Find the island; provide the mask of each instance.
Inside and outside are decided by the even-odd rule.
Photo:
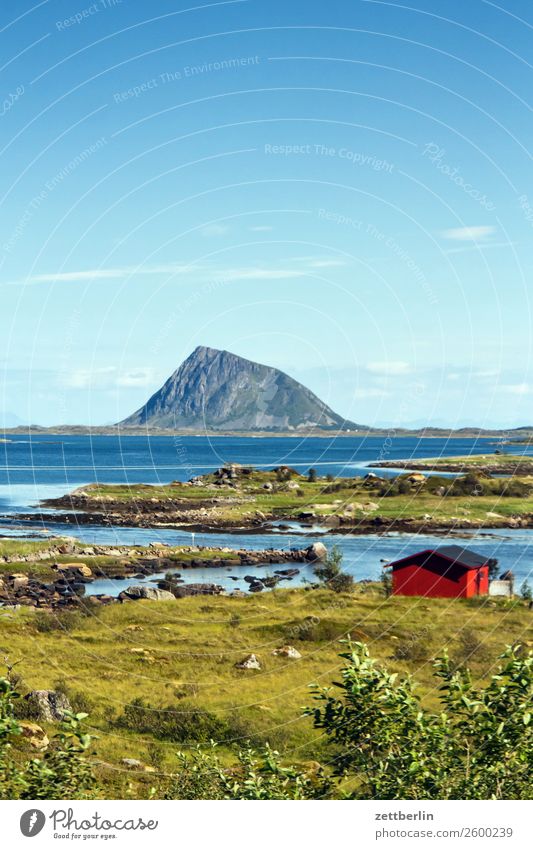
[[[394,467],[411,469],[392,478],[384,478],[370,471],[363,477],[320,477],[313,468],[305,475],[285,465],[266,471],[232,464],[186,482],[176,481],[167,485],[117,485],[91,484],[62,497],[43,502],[43,508],[55,510],[54,520],[74,525],[87,524],[121,527],[177,528],[191,531],[266,532],[290,529],[290,523],[317,528],[329,533],[360,534],[394,531],[444,533],[453,529],[533,527],[533,462],[527,458],[498,457],[496,466],[486,456],[449,460],[431,459],[413,464],[429,473],[412,471],[412,461],[394,461]],[[431,473],[434,469],[463,473],[452,477]],[[35,514],[18,516],[20,521],[36,519]],[[42,513],[42,521],[51,521],[50,513]]]

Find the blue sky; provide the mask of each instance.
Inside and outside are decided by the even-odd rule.
[[[41,423],[106,423],[122,418],[141,405],[197,344],[219,347],[281,368],[305,383],[347,418],[373,425],[515,426],[533,423],[530,286],[533,254],[533,191],[531,172],[533,11],[526,1],[448,0],[308,2],[139,3],[109,0],[29,3],[23,0],[0,14],[2,49],[0,293],[2,308],[0,415]]]

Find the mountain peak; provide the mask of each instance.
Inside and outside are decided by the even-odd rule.
[[[199,345],[142,408],[121,423],[126,426],[142,426],[166,428],[184,428],[230,430],[296,430],[312,428],[341,429],[354,426],[335,413],[307,388],[281,371],[246,359],[227,351]]]

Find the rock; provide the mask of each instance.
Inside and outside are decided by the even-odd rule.
[[[61,573],[66,572],[67,574],[71,572],[75,572],[85,577],[91,577],[92,573],[91,569],[84,563],[76,563],[67,563],[55,564],[55,568]]]
[[[235,664],[235,667],[239,669],[255,669],[260,670],[261,666],[258,659],[255,654],[250,654],[245,658],[241,661]]]
[[[13,590],[16,591],[22,588],[27,586],[29,582],[28,576],[24,575],[17,575],[13,581]]]
[[[180,598],[197,595],[219,595],[224,593],[224,589],[222,586],[214,584],[205,584],[198,583],[194,584],[184,584],[178,587],[174,591],[175,598]]]
[[[318,542],[311,545],[306,549],[306,556],[307,560],[312,561],[323,560],[327,557],[328,553],[326,546],[322,543]]]
[[[300,659],[302,656],[300,652],[294,647],[289,645],[285,645],[280,648],[276,649],[272,652],[273,655],[283,657],[289,659]]]
[[[496,519],[501,519],[505,517],[495,512],[488,511],[486,514],[487,518]]]
[[[22,731],[22,735],[29,743],[33,748],[41,750],[46,749],[48,746],[50,741],[46,733],[42,727],[36,723],[27,721],[21,721],[19,724]]]
[[[330,514],[321,518],[320,523],[324,526],[337,528],[340,524],[340,517],[334,514]]]
[[[122,758],[120,762],[125,768],[132,770],[143,770],[143,766],[142,762],[136,759],[132,758]]]
[[[159,601],[168,600],[174,600],[175,596],[171,592],[154,587],[143,585],[144,586],[135,585],[129,587],[120,594],[132,599],[143,599]]]
[[[260,582],[267,588],[271,588],[275,587],[280,580],[282,580],[282,576],[276,575],[271,576],[267,576],[262,578]]]
[[[71,711],[71,706],[66,696],[62,693],[50,690],[35,690],[28,693],[24,698],[28,703],[35,718],[44,721],[53,722],[62,721],[66,711]]]
[[[415,472],[408,475],[407,480],[412,483],[421,483],[426,481],[426,477],[423,473]]]
[[[265,490],[271,491],[273,488],[273,486],[271,482],[268,482],[264,483],[262,488]]]

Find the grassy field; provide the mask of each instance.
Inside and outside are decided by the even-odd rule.
[[[44,614],[26,608],[0,612],[0,655],[15,665],[22,689],[58,688],[66,691],[75,709],[90,713],[90,725],[98,736],[92,755],[102,782],[102,798],[146,797],[159,772],[166,773],[175,766],[175,751],[195,745],[196,712],[207,710],[229,758],[231,740],[251,739],[256,745],[268,741],[293,761],[317,760],[325,764],[329,756],[322,738],[301,715],[301,708],[311,702],[307,686],[314,681],[327,686],[339,672],[339,639],[348,635],[367,642],[373,655],[401,674],[413,674],[428,707],[437,704],[431,676],[431,658],[447,647],[455,663],[468,662],[477,678],[484,679],[505,645],[517,641],[533,646],[533,617],[522,601],[385,598],[378,585],[358,585],[354,595],[338,595],[326,590],[285,589],[246,598],[191,597],[174,602],[141,601],[99,608],[89,616],[78,613]],[[150,729],[124,722],[124,706],[140,697],[152,708]],[[191,719],[187,731],[168,731],[168,709]],[[285,644],[296,646],[303,658],[291,661],[271,655],[273,650]],[[261,671],[235,669],[234,665],[252,651],[260,658]],[[156,771],[145,774],[126,770],[121,758],[135,758]]]
[[[464,470],[485,471],[489,473],[495,469],[507,470],[510,475],[516,467],[530,469],[533,475],[533,457],[521,454],[509,454],[505,453],[497,454],[490,454],[475,454],[463,456],[458,456],[419,458],[407,460],[387,461],[371,464],[372,468],[425,468],[429,470],[453,467]]]

